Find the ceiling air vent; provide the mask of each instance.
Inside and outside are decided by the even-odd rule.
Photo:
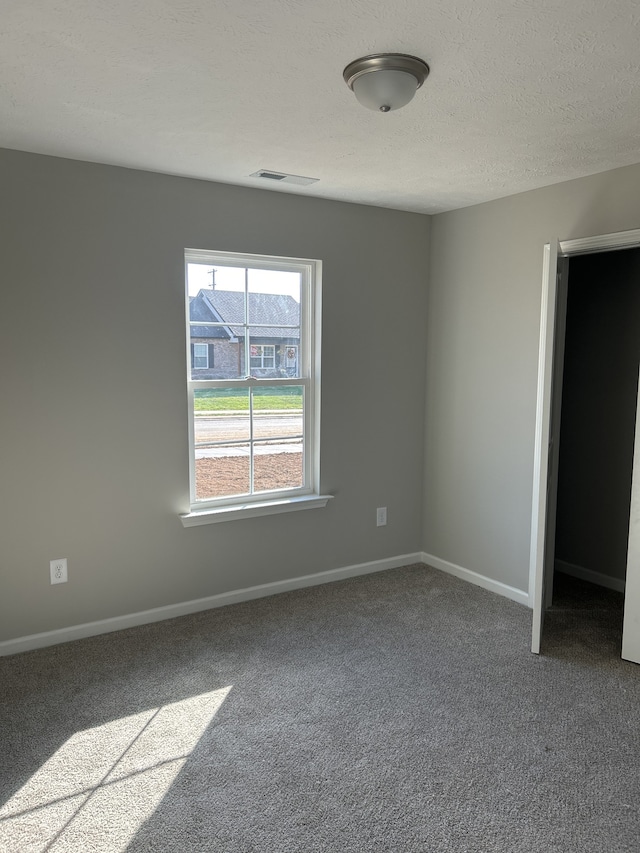
[[[282,183],[306,186],[318,181],[320,179],[301,176],[261,169],[256,172],[251,174],[250,177],[253,177],[265,179]]]

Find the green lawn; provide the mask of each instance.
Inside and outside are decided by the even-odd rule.
[[[230,392],[226,390],[221,391],[208,389],[194,392],[194,411],[208,411],[231,410],[245,411],[249,409],[249,398],[247,392]],[[254,410],[277,410],[302,409],[302,396],[298,388],[277,388],[278,393],[271,393],[264,388],[253,392],[253,404]]]

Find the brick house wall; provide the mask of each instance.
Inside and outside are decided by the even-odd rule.
[[[209,368],[203,369],[199,368],[193,369],[193,346],[192,351],[192,378],[197,380],[210,379],[225,379],[242,377],[244,373],[239,362],[240,354],[240,348],[238,343],[233,343],[225,339],[197,338],[193,337],[191,344],[200,343],[208,345],[209,349]],[[213,353],[213,366],[211,366],[211,357]]]
[[[194,337],[191,341],[192,347],[192,379],[219,379],[240,378],[245,376],[244,346],[241,339],[239,343],[226,340]],[[253,342],[259,345],[275,345],[275,368],[260,368],[252,367],[251,374],[260,378],[276,378],[297,375],[298,367],[298,339],[261,339],[255,338]],[[209,363],[209,368],[193,368],[193,344],[201,344],[208,345]],[[213,366],[210,365],[213,356]]]

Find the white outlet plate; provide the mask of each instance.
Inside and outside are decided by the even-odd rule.
[[[387,523],[387,507],[377,507],[376,522],[377,526],[385,526]]]
[[[51,584],[66,583],[68,579],[67,568],[67,557],[50,561],[50,574]]]

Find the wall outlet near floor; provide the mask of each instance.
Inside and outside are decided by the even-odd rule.
[[[385,526],[387,523],[387,507],[378,507],[376,513],[376,526]]]
[[[66,583],[68,579],[67,570],[67,557],[50,561],[50,579],[52,584]]]

